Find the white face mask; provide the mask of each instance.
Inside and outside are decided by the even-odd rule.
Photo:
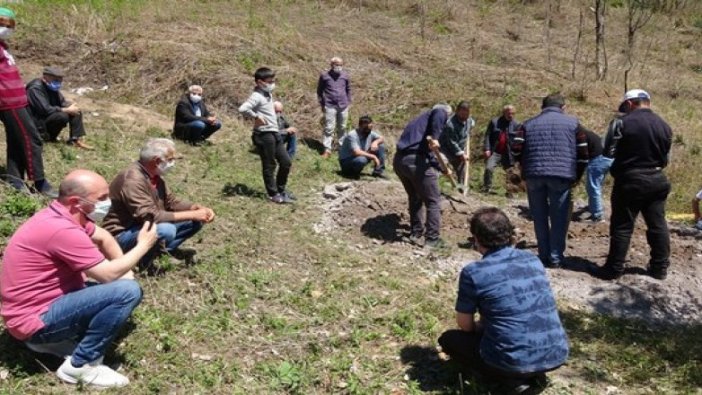
[[[93,203],[88,201],[84,199],[84,201],[88,202],[94,205],[94,210],[90,213],[85,214],[88,219],[96,223],[102,221],[108,213],[111,207],[111,201],[108,197],[108,199],[102,201],[98,201]]]
[[[162,162],[158,164],[158,174],[161,176],[166,175],[175,165],[175,160],[170,160],[172,161]]]
[[[333,66],[333,71],[337,73],[341,73],[343,69],[343,67],[341,66]]]
[[[12,35],[14,33],[14,29],[13,28],[5,27],[0,27],[0,39],[5,40],[9,39]]]
[[[270,93],[271,92],[275,89],[275,83],[270,83],[262,86],[262,89],[266,92]]]
[[[202,99],[202,95],[190,94],[190,100],[194,103],[199,103]]]

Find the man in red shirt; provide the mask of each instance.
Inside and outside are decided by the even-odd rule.
[[[136,246],[124,255],[117,242],[110,233],[94,224],[105,216],[110,206],[108,183],[99,175],[87,170],[74,170],[60,183],[58,200],[53,201],[50,206],[38,212],[20,227],[11,238],[5,250],[0,275],[0,313],[10,334],[35,351],[65,357],[65,361],[56,372],[60,379],[69,383],[82,383],[106,388],[126,386],[130,380],[102,363],[105,350],[141,300],[142,290],[133,277],[132,269],[156,242],[156,228],[147,222],[140,230]],[[98,284],[86,285],[86,276],[96,280]]]
[[[51,185],[45,178],[44,173],[42,152],[43,148],[41,139],[28,110],[28,103],[25,86],[15,62],[14,58],[8,51],[7,40],[13,34],[15,25],[15,13],[7,8],[0,8],[0,121],[5,125],[7,146],[7,181],[15,188],[22,191],[26,191],[24,180],[25,172],[28,179],[34,182],[35,190],[52,198],[57,196]]]

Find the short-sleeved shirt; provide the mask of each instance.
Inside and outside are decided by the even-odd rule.
[[[339,152],[339,160],[345,160],[354,157],[354,149],[360,149],[363,151],[369,151],[372,142],[381,137],[379,133],[375,131],[371,131],[365,138],[361,137],[356,129],[354,129],[347,134],[343,139]]]
[[[64,295],[84,288],[85,276],[81,273],[106,259],[92,241],[91,236],[95,230],[95,225],[89,221],[84,227],[74,220],[66,207],[57,201],[53,201],[50,206],[38,212],[20,227],[10,239],[4,254],[0,276],[0,292],[1,304],[0,313],[10,334],[20,340],[26,340],[45,326],[39,316],[47,311],[52,302]]]
[[[506,372],[529,373],[544,371],[555,368],[565,363],[569,351],[567,337],[560,321],[555,302],[543,265],[537,257],[530,253],[509,247],[486,253],[481,260],[466,265],[461,271],[456,306],[456,311],[467,314],[479,312],[484,331],[480,346],[481,357],[489,365]]]

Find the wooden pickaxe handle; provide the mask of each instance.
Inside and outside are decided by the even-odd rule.
[[[438,148],[433,144],[434,140],[431,136],[427,136],[427,142],[430,149],[434,154],[441,169],[444,174],[447,175],[453,187],[456,188],[458,185],[454,177],[453,173],[449,173],[449,169],[440,152]]]

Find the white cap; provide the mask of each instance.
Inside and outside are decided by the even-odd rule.
[[[624,106],[625,102],[629,100],[635,99],[644,100],[649,100],[650,102],[650,97],[649,93],[641,89],[633,89],[626,92],[623,98],[620,103],[618,110],[620,112],[624,112],[627,110]]]

